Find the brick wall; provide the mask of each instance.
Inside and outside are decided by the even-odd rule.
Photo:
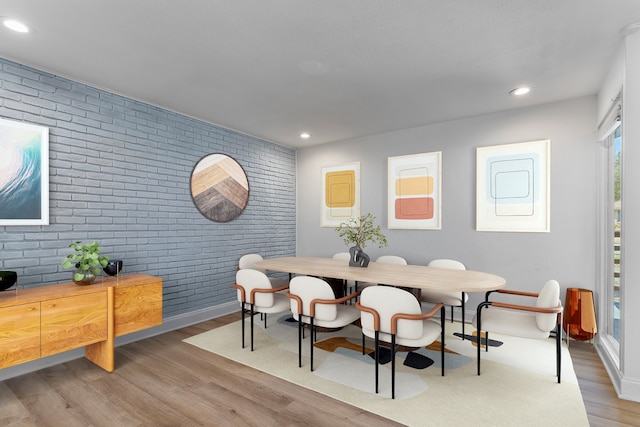
[[[103,247],[103,253],[114,259],[123,259],[125,273],[141,273],[161,276],[164,281],[164,317],[180,314],[230,301],[236,298],[232,288],[238,258],[245,253],[258,252],[267,257],[295,255],[295,151],[261,140],[11,62],[0,59],[0,117],[49,127],[50,144],[50,226],[0,226],[0,269],[18,271],[20,286],[28,287],[70,281],[71,272],[60,265],[71,241],[98,241]],[[250,196],[247,207],[240,217],[228,223],[212,223],[198,212],[191,200],[189,182],[192,169],[200,158],[215,151],[236,158],[249,178]]]

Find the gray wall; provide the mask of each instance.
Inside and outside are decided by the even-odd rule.
[[[268,257],[293,255],[295,250],[295,151],[216,126],[4,60],[0,60],[0,117],[50,127],[50,226],[0,226],[0,269],[18,271],[20,285],[27,287],[70,281],[71,272],[62,268],[59,261],[68,253],[67,245],[73,240],[98,241],[110,257],[124,260],[125,273],[143,273],[162,277],[164,281],[164,317],[189,312],[235,300],[235,293],[232,288],[238,259],[244,253],[259,252]],[[249,179],[250,197],[247,208],[239,218],[229,223],[214,223],[204,218],[193,205],[190,195],[189,182],[192,168],[202,156],[216,152],[231,155],[242,165]]]
[[[594,230],[596,197],[595,191],[597,143],[594,131],[596,124],[596,97],[587,97],[568,101],[393,132],[298,150],[298,191],[297,252],[298,256],[328,256],[347,249],[332,228],[320,228],[321,167],[359,160],[361,169],[361,211],[374,213],[390,244],[384,249],[368,246],[365,251],[374,259],[381,254],[395,254],[405,257],[410,264],[425,264],[433,258],[454,258],[464,262],[468,269],[490,272],[506,278],[508,287],[537,291],[547,279],[558,279],[562,287],[594,288],[596,239]],[[531,141],[551,139],[551,233],[475,232],[476,147]],[[442,192],[442,230],[387,230],[387,157],[442,150],[443,177]],[[467,313],[471,313],[482,296],[473,294]]]

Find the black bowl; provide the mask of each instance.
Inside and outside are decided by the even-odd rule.
[[[108,261],[107,266],[103,269],[105,273],[111,276],[114,276],[118,274],[122,269],[123,265],[123,261],[121,260],[112,260]]]
[[[0,271],[0,291],[3,291],[8,289],[15,285],[17,281],[17,273],[13,271]]]

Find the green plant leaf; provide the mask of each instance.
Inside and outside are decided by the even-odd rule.
[[[369,241],[377,243],[379,248],[386,247],[388,243],[386,238],[382,233],[381,226],[374,226],[375,216],[370,213],[356,218],[352,218],[340,224],[336,229],[339,237],[343,238],[346,245],[357,245],[364,248]]]
[[[61,262],[64,268],[70,268],[74,267],[80,271],[80,274],[84,274],[81,272],[96,271],[98,275],[100,271],[100,267],[106,268],[109,258],[100,254],[101,248],[97,241],[86,244],[84,244],[80,241],[76,241],[69,244],[69,248],[72,248],[75,252],[65,256]]]

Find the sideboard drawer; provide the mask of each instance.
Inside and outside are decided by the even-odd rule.
[[[134,332],[162,324],[162,283],[159,278],[155,283],[148,283],[135,286],[115,287],[114,307],[115,337]]]
[[[42,347],[41,352],[43,357],[98,342],[107,340],[108,332],[107,291],[103,290],[98,292],[43,301],[41,309]]]
[[[0,308],[0,369],[40,358],[40,302]]]

